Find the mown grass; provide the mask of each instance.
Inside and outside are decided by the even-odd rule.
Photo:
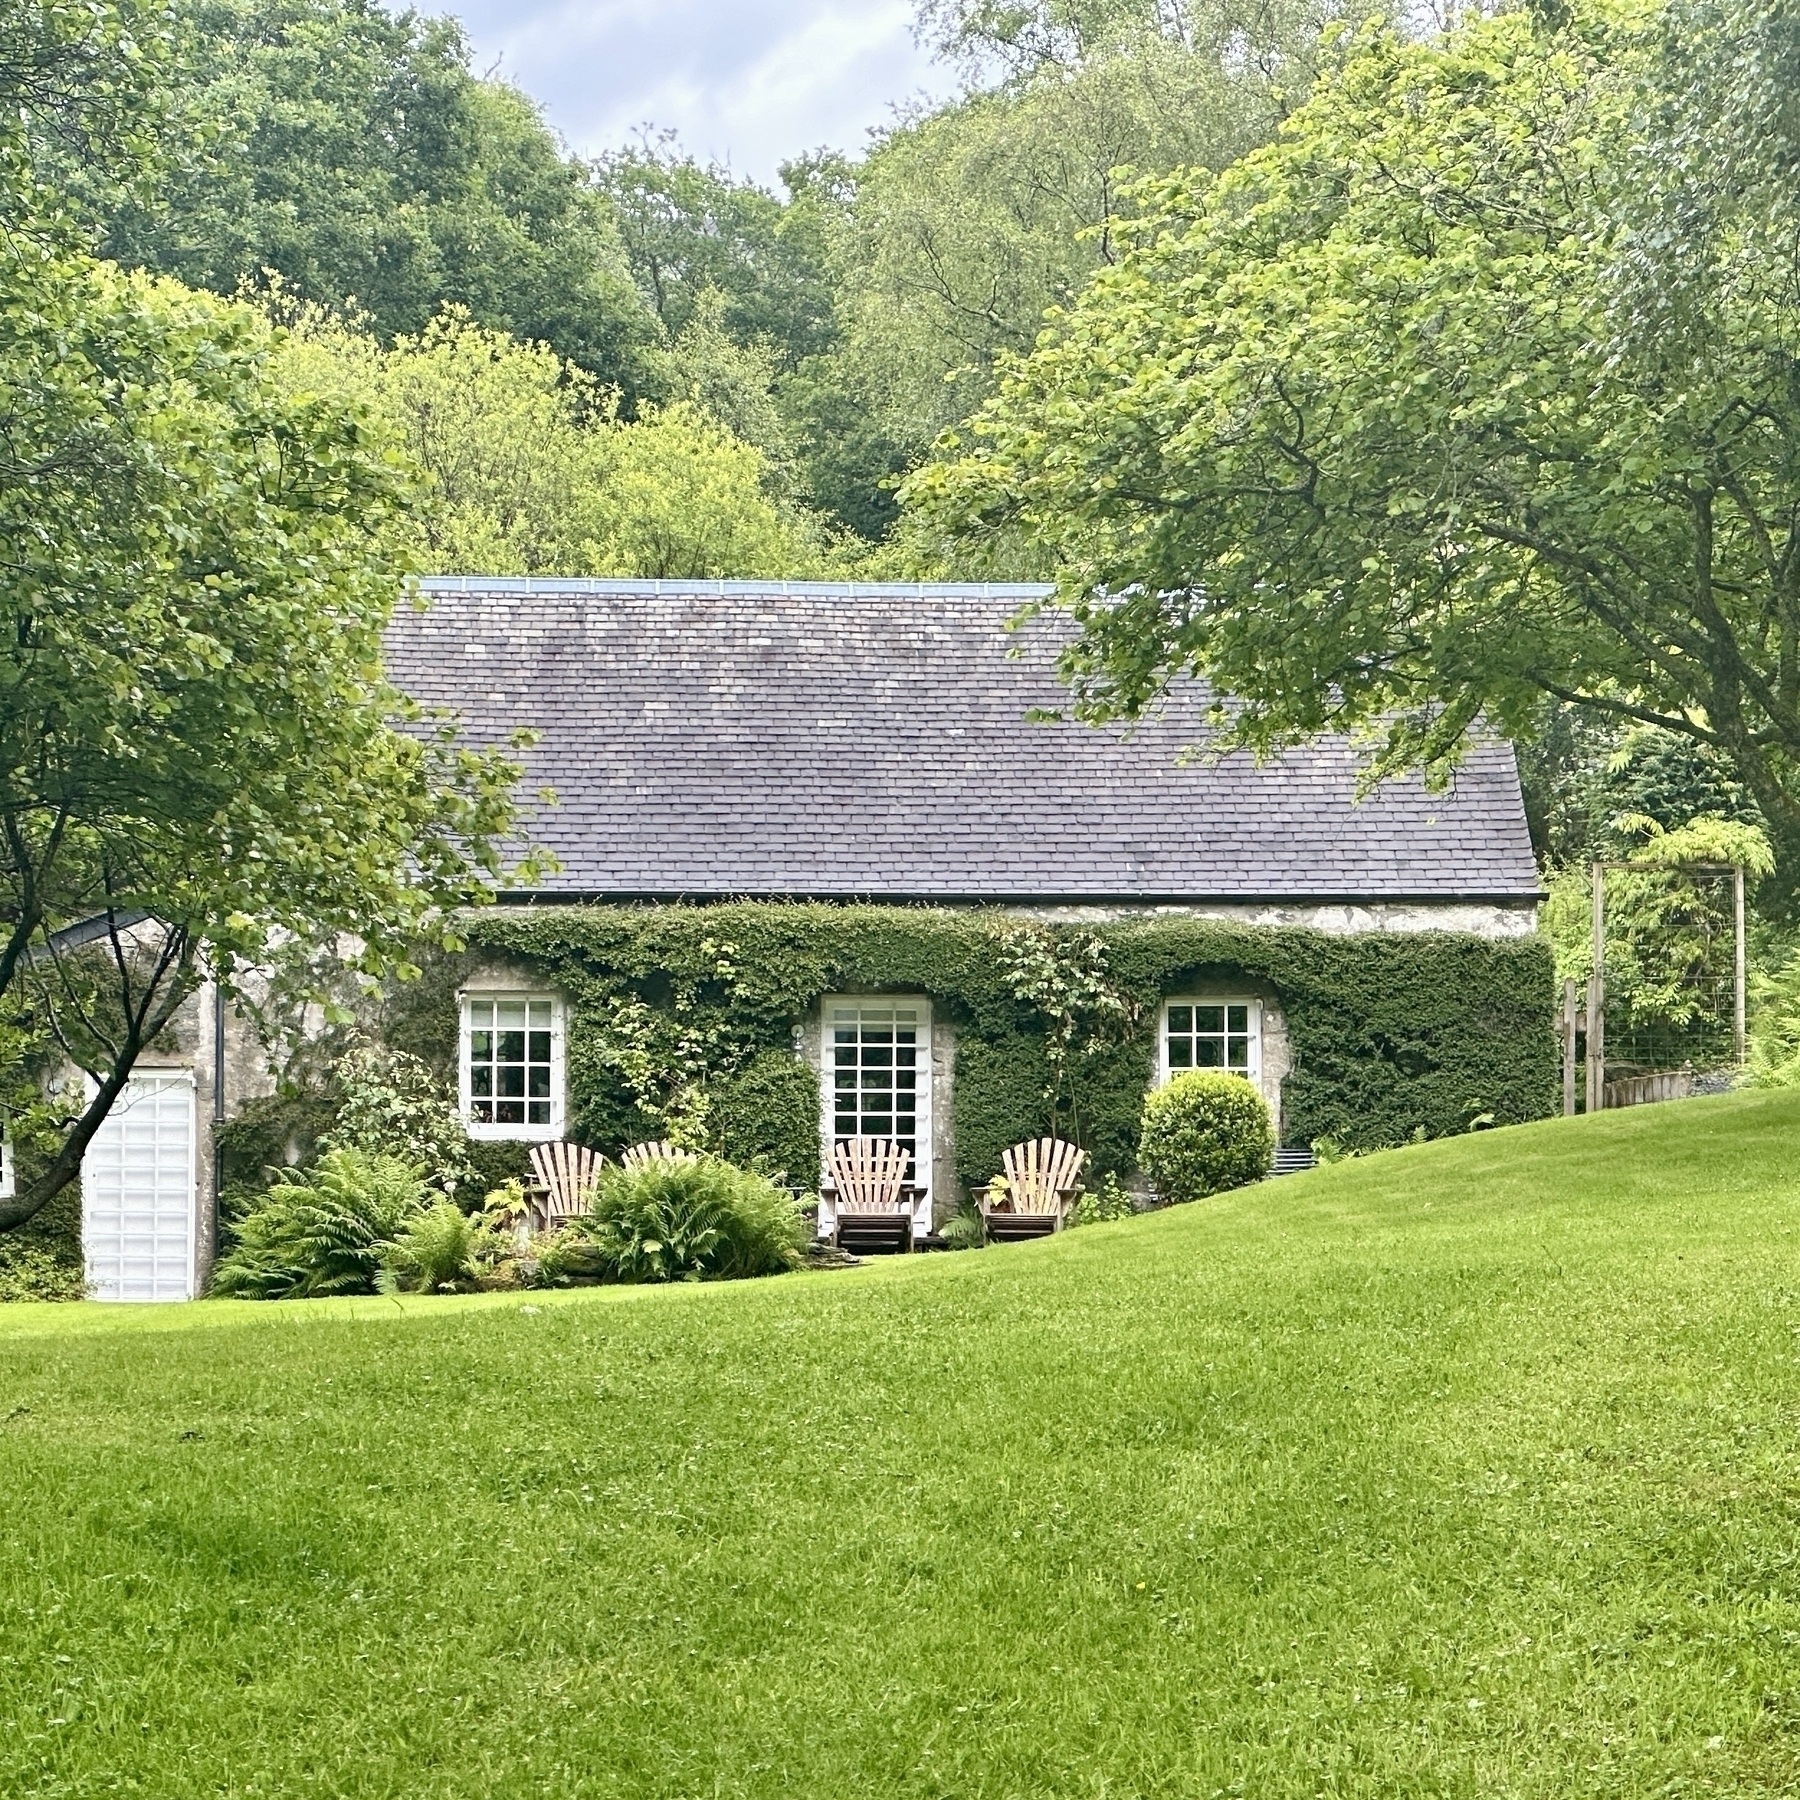
[[[1531,1127],[1396,1153],[1039,1245],[728,1287],[501,1299],[133,1309],[19,1307],[1,1313],[0,1794],[19,1795],[1272,1796],[1790,1794],[1800,1768],[1800,1098],[1753,1095]]]

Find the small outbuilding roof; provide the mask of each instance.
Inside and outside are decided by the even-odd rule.
[[[1355,803],[1356,755],[1344,739],[1326,739],[1259,766],[1247,755],[1183,761],[1183,751],[1205,743],[1204,695],[1190,687],[1131,731],[1029,718],[1067,700],[1053,675],[1061,622],[1047,619],[1010,634],[1006,622],[1043,589],[1009,586],[456,579],[427,579],[428,611],[400,610],[389,633],[390,674],[418,702],[454,710],[471,741],[493,743],[521,725],[538,731],[522,792],[552,786],[559,804],[530,811],[529,834],[561,859],[545,893],[588,898],[775,896],[909,900],[1132,903],[1230,901],[1531,901],[1539,890],[1512,750],[1499,742],[1476,747],[1444,793],[1403,780]]]

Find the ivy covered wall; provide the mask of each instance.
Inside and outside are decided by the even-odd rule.
[[[1139,919],[1097,926],[1045,925],[998,911],[747,902],[713,906],[499,907],[470,921],[467,953],[441,959],[390,1000],[382,1028],[390,1042],[454,1068],[456,991],[474,968],[497,959],[526,966],[569,994],[570,1135],[609,1151],[641,1137],[676,1135],[811,1184],[817,1177],[818,1078],[794,1058],[795,1028],[827,992],[922,992],[957,1030],[953,1120],[960,1178],[985,1181],[1008,1143],[1053,1128],[1080,1138],[1100,1171],[1132,1168],[1141,1102],[1153,1074],[1158,1004],[1164,995],[1231,982],[1274,994],[1286,1017],[1293,1066],[1283,1090],[1284,1141],[1304,1145],[1325,1135],[1361,1149],[1538,1117],[1552,1110],[1558,1087],[1550,952],[1539,938],[1495,940],[1453,933],[1375,933],[1358,937],[1185,918]]]

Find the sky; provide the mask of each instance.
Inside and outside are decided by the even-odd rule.
[[[419,10],[457,15],[469,31],[476,71],[507,77],[543,104],[548,121],[578,153],[592,154],[630,142],[641,126],[674,130],[687,151],[773,187],[780,161],[819,146],[859,152],[869,130],[891,121],[894,104],[953,93],[956,81],[913,42],[911,0],[448,0],[417,0]]]

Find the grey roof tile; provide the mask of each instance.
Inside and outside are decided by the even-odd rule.
[[[388,637],[391,674],[417,701],[454,710],[473,742],[498,742],[519,725],[540,731],[521,792],[552,785],[560,804],[530,812],[529,833],[562,861],[547,891],[591,895],[763,894],[926,899],[1531,898],[1538,886],[1510,747],[1478,745],[1444,794],[1404,780],[1354,803],[1356,755],[1342,738],[1323,739],[1259,767],[1246,755],[1184,763],[1180,753],[1205,739],[1202,692],[1186,687],[1133,731],[1028,721],[1027,713],[1065,699],[1053,675],[1060,620],[1009,635],[1004,624],[1038,590],[1013,587],[506,580],[461,577],[426,581],[429,611],[399,610]]]

